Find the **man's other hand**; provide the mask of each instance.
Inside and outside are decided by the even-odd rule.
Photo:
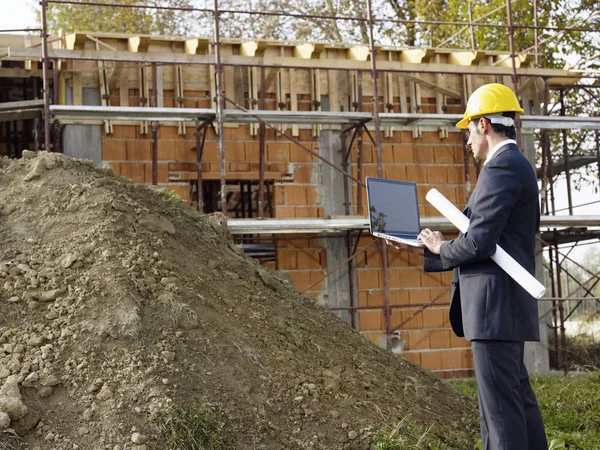
[[[437,231],[432,231],[427,228],[422,231],[418,237],[432,253],[436,254],[440,254],[440,249],[442,244],[445,240],[441,232]]]
[[[421,247],[417,247],[402,243],[388,240],[385,240],[386,244],[389,246],[394,248],[398,250],[411,252],[411,253],[423,256],[425,250]]]

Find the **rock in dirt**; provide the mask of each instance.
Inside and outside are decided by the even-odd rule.
[[[22,158],[27,159],[32,159],[36,157],[37,156],[36,152],[28,150],[23,150],[22,153]]]
[[[27,435],[39,422],[40,419],[39,414],[35,413],[30,410],[25,416],[20,419],[16,420],[11,423],[11,427],[15,432],[18,436],[23,437]]]
[[[97,399],[101,401],[105,401],[113,397],[113,392],[109,386],[105,385],[104,385],[96,397]]]
[[[0,411],[0,432],[7,430],[11,423],[11,420],[7,413]]]
[[[137,445],[141,445],[145,444],[148,440],[148,436],[138,433],[139,432],[134,432],[131,437],[132,444],[133,443]]]
[[[32,170],[24,177],[24,181],[29,182],[39,178],[43,175],[46,170],[46,161],[40,158],[36,158]]]
[[[61,261],[61,266],[64,268],[69,268],[76,262],[78,258],[77,255],[73,254],[66,254]]]
[[[53,289],[46,291],[37,292],[31,293],[34,299],[40,302],[49,302],[54,301],[65,293],[64,287],[59,289]]]
[[[153,232],[164,232],[170,234],[175,234],[175,227],[167,218],[154,216],[149,215],[142,218],[138,219],[138,224],[147,229]]]
[[[17,384],[18,376],[16,375],[12,375],[7,378],[5,383],[0,390],[0,412],[4,412],[9,416],[11,420],[17,420],[23,417],[27,414],[27,407],[22,401],[20,392]]]

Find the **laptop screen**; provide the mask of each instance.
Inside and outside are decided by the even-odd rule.
[[[418,235],[420,232],[420,223],[418,207],[417,192],[415,183],[367,177],[367,191],[369,206],[371,231],[389,234],[411,234]]]

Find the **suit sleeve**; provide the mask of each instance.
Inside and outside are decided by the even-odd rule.
[[[445,268],[442,262],[440,255],[435,254],[431,252],[425,247],[424,250],[424,272],[440,272],[445,271],[452,270],[452,268]]]
[[[498,240],[505,227],[508,218],[519,198],[521,191],[521,182],[517,172],[505,158],[498,157],[487,163],[480,175],[478,182],[481,186],[481,190],[471,208],[470,224],[467,232],[456,239],[444,243],[440,250],[440,259],[444,268],[449,269],[463,265],[486,260],[495,253]]]

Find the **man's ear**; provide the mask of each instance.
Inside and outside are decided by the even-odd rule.
[[[483,134],[487,134],[488,130],[489,132],[490,125],[488,121],[484,118],[483,117],[479,119],[479,121],[478,125],[481,125],[481,133]]]

